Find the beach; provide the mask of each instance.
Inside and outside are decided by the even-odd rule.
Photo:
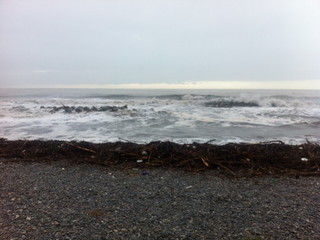
[[[214,169],[199,173],[174,169],[148,168],[136,168],[120,169],[89,164],[79,164],[69,160],[46,162],[30,162],[26,161],[14,162],[1,161],[0,167],[1,201],[1,210],[0,225],[2,232],[0,239],[196,239],[319,239],[320,210],[320,180],[316,177],[302,177],[298,179],[284,176],[267,176],[235,179],[227,178]]]
[[[320,30],[320,1],[147,1],[143,0],[101,1],[39,1],[1,0],[0,8],[0,240],[228,240],[320,240]]]

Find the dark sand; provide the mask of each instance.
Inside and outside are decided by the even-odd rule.
[[[86,164],[75,164],[68,161],[58,161],[49,163],[4,162],[0,164],[0,236],[0,240],[17,239],[141,239],[240,239],[244,240],[263,239],[320,239],[320,178],[315,177],[296,178],[263,176],[246,179],[229,179],[213,170],[209,170],[201,173],[194,173],[175,170],[155,169],[133,169],[121,170]]]

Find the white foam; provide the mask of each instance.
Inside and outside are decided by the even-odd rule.
[[[299,143],[304,142],[306,137],[316,142],[320,137],[320,133],[315,132],[314,122],[320,122],[320,98],[304,96],[270,96],[266,94],[250,94],[232,94],[217,99],[229,101],[255,102],[261,107],[245,107],[223,108],[206,107],[204,103],[210,101],[209,96],[187,94],[180,97],[157,97],[125,98],[121,99],[113,98],[77,98],[57,97],[53,98],[39,97],[25,97],[0,99],[0,137],[11,139],[36,139],[83,140],[95,142],[116,141],[123,139],[143,142],[163,140],[168,140],[183,143],[189,143],[194,141],[205,142],[214,138],[218,139],[212,143],[221,144],[232,142],[253,142],[275,140],[282,140],[288,143]],[[49,107],[59,107],[64,105],[69,106],[97,107],[106,106],[121,106],[128,105],[128,109],[120,110],[116,112],[86,112],[66,114],[61,111],[51,113]],[[218,98],[213,95],[211,100]],[[296,127],[303,123],[303,127]]]

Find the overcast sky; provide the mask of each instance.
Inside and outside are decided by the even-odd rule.
[[[320,0],[270,0],[266,1],[250,0],[100,0],[0,0],[0,83],[2,87],[101,87],[142,87],[160,87],[231,88],[320,88]]]

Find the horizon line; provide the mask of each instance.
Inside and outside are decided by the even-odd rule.
[[[207,89],[214,90],[228,90],[226,89],[233,90],[247,89],[258,90],[320,90],[320,80],[292,80],[290,81],[261,81],[257,82],[249,81],[205,81],[193,82],[171,83],[130,83],[108,84],[49,84],[35,85],[31,86],[27,84],[15,86],[7,86],[1,88],[28,88],[32,89],[55,88],[94,89],[170,89],[209,90]]]
[[[45,89],[91,89],[95,90],[99,89],[114,90],[267,90],[265,91],[272,90],[308,90],[312,91],[313,90],[315,91],[320,90],[320,88],[119,88],[99,87],[52,87],[48,87],[42,86],[44,87],[0,87],[0,89],[40,89],[38,90]]]

